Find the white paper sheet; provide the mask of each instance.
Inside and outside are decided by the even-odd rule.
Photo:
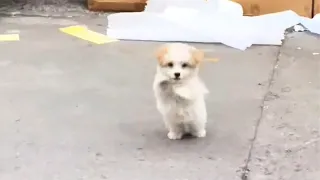
[[[305,18],[304,17],[301,23],[301,24],[311,32],[313,33],[320,34],[320,14],[318,14],[314,16],[313,19]]]
[[[148,4],[145,11],[137,13],[121,13],[113,14],[108,16],[108,22],[107,35],[112,38],[120,39],[137,40],[166,41],[205,42],[203,43],[221,43],[242,50],[244,50],[253,44],[270,45],[281,45],[284,35],[286,29],[295,25],[301,23],[311,31],[320,34],[320,15],[312,19],[304,18],[301,17],[291,10],[282,12],[252,17],[246,17],[242,15],[243,11],[241,5],[231,1],[225,0],[208,0],[208,2],[199,0],[149,0]]]
[[[161,13],[165,11],[165,9],[171,6],[183,8],[189,8],[197,10],[200,10],[207,13],[213,13],[217,11],[219,6],[220,0],[173,0],[148,0],[145,9],[144,13],[145,12]]]
[[[145,12],[133,13],[119,13],[108,16],[108,27],[107,32],[108,36],[119,39],[138,40],[167,41],[180,41],[193,42],[218,43],[222,41],[227,45],[241,49],[245,49],[250,46],[252,43],[251,39],[246,37],[252,36],[251,28],[243,28],[238,18],[238,17],[242,17],[242,8],[239,4],[229,1],[224,1],[224,3],[220,3],[222,10],[211,11],[217,3],[212,3],[215,1],[202,1],[188,0],[194,2],[192,6],[188,5],[181,6],[168,6],[168,4],[159,6],[151,3],[159,0],[154,1],[150,1]],[[234,32],[235,28],[242,31]],[[217,36],[217,34],[222,34],[226,34],[223,36]],[[227,19],[221,19],[222,16],[229,18]],[[180,3],[182,0],[175,0]],[[209,7],[210,10],[203,10]],[[170,0],[170,2],[175,2],[174,0]]]

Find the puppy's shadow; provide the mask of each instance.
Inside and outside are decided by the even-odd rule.
[[[190,133],[187,133],[183,135],[181,140],[190,140],[188,141],[193,140],[197,138]]]

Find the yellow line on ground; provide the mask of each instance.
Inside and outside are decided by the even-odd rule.
[[[103,34],[92,31],[83,26],[77,25],[75,26],[71,26],[63,28],[60,28],[60,32],[61,31],[72,36],[74,36],[81,39],[97,44],[103,44],[113,42],[115,42],[119,40],[110,38]]]
[[[217,58],[205,58],[205,60],[210,62],[214,62],[214,63],[219,61],[219,59]]]
[[[19,41],[20,40],[19,35],[20,34],[0,34],[0,42],[7,41]]]

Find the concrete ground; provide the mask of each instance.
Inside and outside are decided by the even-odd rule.
[[[97,31],[104,32],[106,19],[101,17],[54,18],[24,17],[2,18],[0,20],[0,32],[20,32],[21,40],[17,42],[0,43],[0,180],[142,180],[318,180],[320,175],[319,129],[320,123],[320,37],[304,33],[289,34],[282,47],[262,46],[255,46],[243,52],[222,45],[200,44],[194,45],[206,52],[208,57],[217,57],[221,60],[215,63],[207,62],[202,68],[202,76],[211,92],[207,102],[209,115],[208,136],[203,139],[189,139],[178,141],[168,140],[161,118],[156,109],[153,93],[151,88],[156,64],[153,54],[154,49],[162,43],[121,41],[104,45],[94,45],[59,32],[57,28],[77,24],[84,24]]]

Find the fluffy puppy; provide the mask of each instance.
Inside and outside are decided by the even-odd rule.
[[[205,95],[209,92],[198,76],[199,67],[204,57],[204,53],[196,48],[186,44],[180,43],[169,43],[160,47],[157,51],[156,56],[158,61],[157,70],[154,81],[153,88],[157,104],[157,108],[162,115],[165,124],[169,132],[167,133],[168,138],[173,140],[180,139],[186,134],[190,134],[196,137],[206,137],[206,128],[207,116],[205,100]]]

